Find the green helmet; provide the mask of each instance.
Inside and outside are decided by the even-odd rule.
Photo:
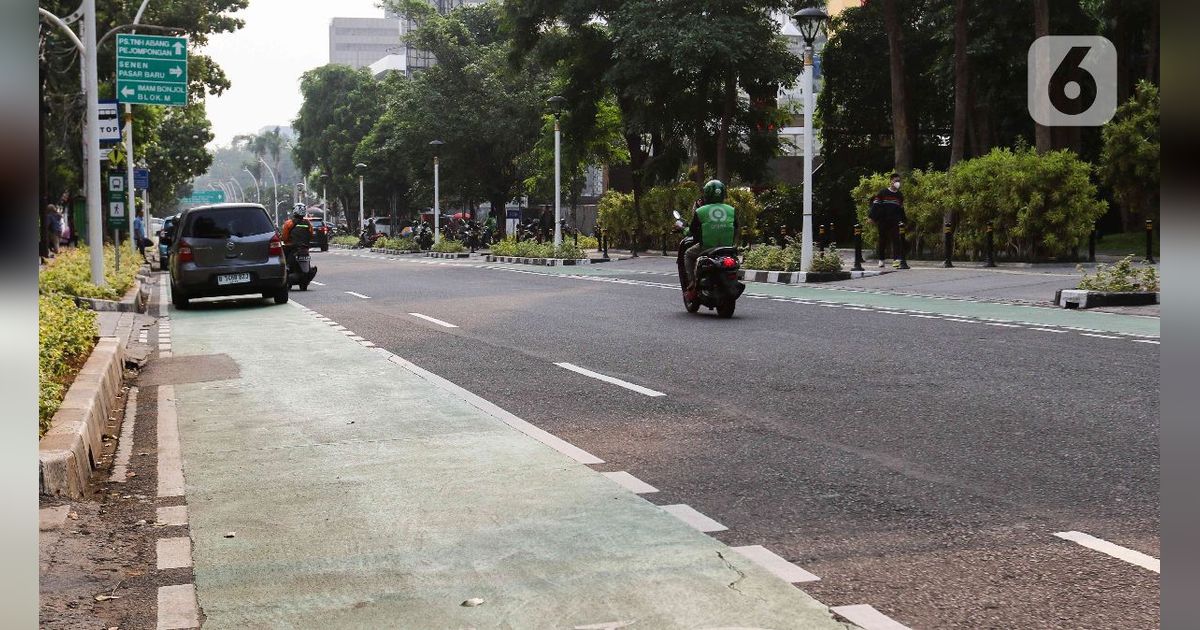
[[[726,196],[726,186],[719,180],[714,179],[709,181],[704,185],[702,193],[702,199],[705,204],[723,203]]]

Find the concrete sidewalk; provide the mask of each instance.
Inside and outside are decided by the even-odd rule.
[[[348,337],[301,308],[256,302],[200,304],[194,310],[174,311],[174,361],[198,366],[231,364],[203,357],[225,354],[238,369],[195,376],[209,381],[175,385],[194,557],[194,576],[206,628],[286,627],[507,628],[695,628],[845,628],[816,600],[738,553],[601,475],[548,445],[514,428],[520,421],[465,395],[435,376]]]

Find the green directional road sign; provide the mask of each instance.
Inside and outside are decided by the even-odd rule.
[[[117,96],[122,103],[179,106],[187,105],[187,42],[186,38],[133,34],[117,34]]]
[[[183,198],[179,201],[183,206],[201,205],[225,202],[225,195],[223,191],[213,191],[195,191],[189,196]]]

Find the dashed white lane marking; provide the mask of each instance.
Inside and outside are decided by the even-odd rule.
[[[1148,555],[1078,531],[1055,532],[1054,536],[1064,539],[1146,569],[1160,574],[1160,560]]]
[[[186,505],[160,507],[156,508],[156,523],[165,526],[183,526],[188,524],[188,514]]]
[[[1117,336],[1108,335],[1084,332],[1079,334],[1082,336],[1106,339],[1121,339],[1121,337]]]
[[[364,295],[356,292],[350,291],[345,291],[345,293],[349,294],[356,297],[363,299],[371,299],[370,296]]]
[[[1146,339],[1133,339],[1132,341],[1140,343],[1145,343],[1149,344],[1160,345],[1160,341],[1156,340]]]
[[[893,620],[869,605],[861,604],[855,605],[832,607],[831,611],[845,618],[865,630],[911,630],[907,627]]]
[[[172,385],[160,385],[159,390],[157,413],[158,461],[158,482],[157,495],[161,497],[184,496],[184,484],[174,389]]]
[[[309,283],[318,286],[327,286],[323,283],[318,281],[312,280]]]
[[[1029,330],[1054,333],[1066,333],[1069,331],[1064,330],[1048,328],[1040,327],[1036,327],[1030,326]]]
[[[131,387],[128,392],[124,419],[119,438],[119,443],[112,472],[109,479],[110,482],[123,483],[127,481],[127,469],[132,454],[134,426],[137,408],[138,387]]]
[[[619,379],[605,375],[565,362],[557,362],[555,365],[573,372],[628,389],[641,394],[652,397],[661,397],[667,394],[654,390]]]
[[[760,545],[752,545],[731,548],[736,552],[749,559],[785,581],[792,583],[818,581],[819,577],[799,567]]]
[[[984,322],[986,325],[998,327],[1015,328],[1021,328],[1021,326],[1015,324],[1011,324],[999,322]]]
[[[157,540],[156,546],[157,566],[159,570],[188,567],[192,565],[191,542],[189,537],[162,538]]]
[[[931,315],[918,313],[907,313],[908,316],[912,317],[930,319],[941,319],[940,316]]]
[[[199,627],[199,614],[194,584],[160,586],[157,595],[157,630],[175,630]]]
[[[602,475],[610,479],[631,492],[638,494],[659,492],[657,488],[639,479],[626,471],[617,471],[613,472],[603,472]]]
[[[690,526],[702,532],[715,532],[729,529],[713,519],[704,515],[693,508],[685,504],[670,505],[660,506],[663,510],[681,520]]]
[[[409,313],[409,315],[425,320],[443,327],[450,328],[457,328],[458,326],[449,323],[442,320],[418,313]]]

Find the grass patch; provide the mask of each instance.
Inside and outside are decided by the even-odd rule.
[[[354,246],[358,244],[359,240],[357,237],[349,235],[339,235],[331,238],[329,243],[345,246]]]
[[[431,251],[445,253],[461,253],[467,251],[467,247],[460,241],[446,238],[442,238],[436,243],[432,247]]]
[[[98,332],[95,312],[77,307],[71,297],[63,295],[39,295],[39,437],[45,433],[67,390],[89,355],[95,344]]]

